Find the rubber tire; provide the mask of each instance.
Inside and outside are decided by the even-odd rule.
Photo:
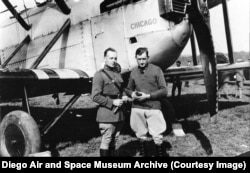
[[[27,113],[23,111],[16,110],[9,113],[4,117],[0,125],[0,155],[4,157],[9,157],[16,156],[9,152],[6,143],[6,137],[5,132],[8,133],[7,127],[8,128],[14,127],[19,130],[13,132],[20,132],[18,133],[12,133],[14,134],[18,134],[19,139],[22,138],[23,140],[23,152],[19,155],[17,155],[21,157],[25,157],[30,154],[39,152],[40,150],[41,139],[39,130],[38,126],[33,118]],[[13,137],[15,138],[15,136],[11,136]],[[12,139],[11,137],[9,138]]]

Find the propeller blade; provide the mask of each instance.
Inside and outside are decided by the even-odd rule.
[[[215,53],[212,36],[210,28],[209,17],[209,11],[207,6],[204,6],[207,4],[200,4],[200,7],[201,11],[199,11],[197,0],[192,0],[192,3],[190,7],[189,13],[190,21],[193,26],[197,39],[198,45],[200,52],[201,59],[203,70],[204,78],[209,106],[209,110],[210,116],[211,116],[215,115],[218,111],[218,102],[217,91],[218,93],[217,75],[216,58]]]

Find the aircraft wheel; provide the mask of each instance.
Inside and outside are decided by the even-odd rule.
[[[3,119],[0,125],[0,155],[6,157],[19,157],[28,156],[29,154],[39,152],[40,148],[41,139],[40,138],[40,133],[37,125],[34,119],[27,113],[26,112],[17,110],[18,111],[13,111],[7,114]]]

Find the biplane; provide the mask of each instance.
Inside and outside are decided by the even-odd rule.
[[[103,52],[108,46],[116,49],[119,57],[118,61],[122,69],[122,73],[125,77],[136,64],[134,53],[137,48],[142,45],[149,48],[150,56],[150,62],[159,66],[164,70],[169,68],[179,57],[190,38],[194,39],[193,34],[195,33],[203,65],[192,68],[189,72],[185,70],[166,70],[166,80],[177,74],[188,78],[199,71],[205,82],[210,115],[214,115],[218,112],[217,87],[217,75],[218,69],[225,70],[249,67],[249,62],[238,64],[234,63],[234,59],[230,55],[230,63],[223,66],[217,67],[213,42],[209,22],[209,9],[221,3],[226,10],[226,0],[97,0],[49,0],[38,3],[34,8],[26,8],[19,12],[10,0],[2,0],[1,2],[13,16],[0,25],[0,55],[1,59],[0,78],[0,100],[22,99],[23,110],[16,110],[0,116],[0,156],[29,156],[29,154],[39,152],[41,144],[41,137],[47,134],[53,126],[78,99],[83,94],[91,92],[92,78],[95,72],[100,69],[103,61]],[[39,129],[30,111],[29,98],[57,93],[65,93],[73,95],[70,100],[56,117],[42,129]]]

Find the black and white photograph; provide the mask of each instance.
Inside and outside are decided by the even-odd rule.
[[[250,7],[249,0],[0,0],[0,157],[27,157],[31,158],[42,157],[86,157],[90,158],[109,157],[145,157],[149,158],[168,157],[178,158],[183,157],[250,157],[250,74],[249,39]],[[177,168],[198,168],[198,164],[181,164],[176,162],[173,166]],[[219,168],[243,169],[241,161],[237,166],[216,164]],[[109,168],[117,166],[98,163],[100,167]],[[2,168],[12,167],[6,162],[2,162]],[[199,168],[211,168],[205,162]],[[133,168],[142,166],[137,161]],[[160,163],[153,162],[156,168]],[[120,167],[130,166],[122,163]],[[98,165],[85,165],[94,167]]]

